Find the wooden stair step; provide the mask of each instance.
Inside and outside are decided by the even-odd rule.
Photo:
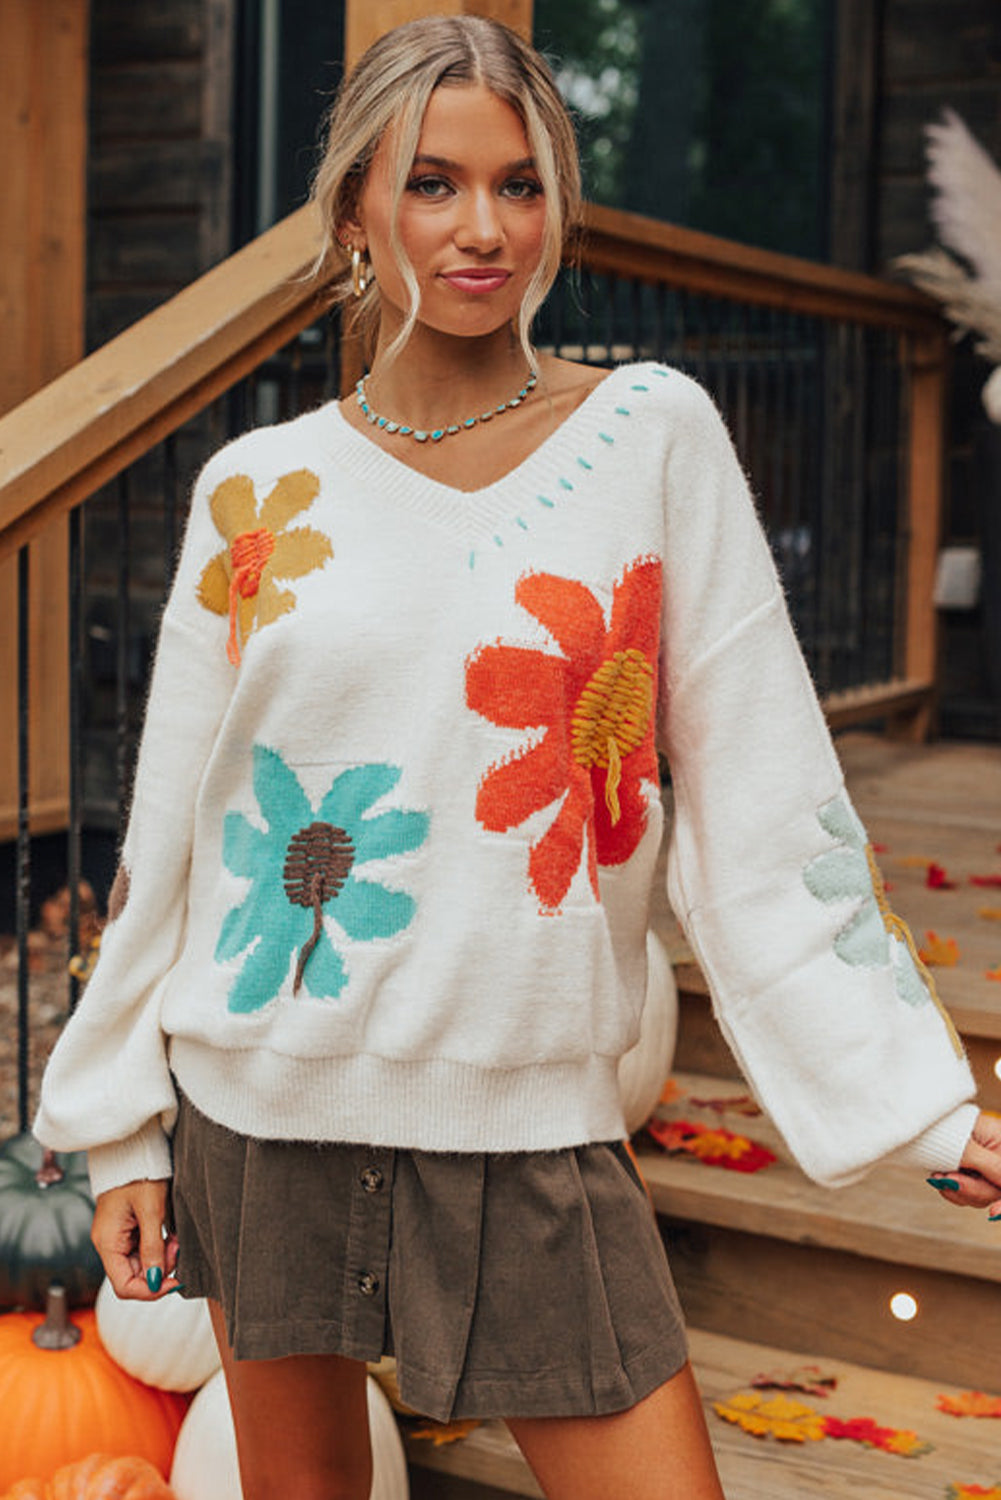
[[[996,1420],[954,1417],[936,1410],[938,1394],[957,1394],[955,1387],[866,1368],[812,1351],[798,1354],[693,1328],[690,1332],[692,1360],[703,1397],[710,1434],[728,1500],[838,1500],[942,1500],[950,1484],[990,1486],[1001,1482],[1001,1447]],[[712,1404],[748,1388],[758,1374],[789,1371],[804,1363],[816,1365],[838,1382],[828,1398],[790,1393],[791,1398],[843,1420],[869,1416],[880,1425],[914,1432],[933,1449],[918,1457],[905,1457],[834,1438],[797,1444],[752,1436],[718,1418]],[[505,1426],[497,1421],[483,1424],[458,1442],[436,1448],[426,1441],[407,1438],[407,1451],[414,1479],[414,1500],[424,1495],[450,1500],[468,1500],[492,1493],[539,1497],[541,1493]],[[422,1485],[421,1475],[434,1474],[434,1484]]]
[[[733,1094],[733,1083],[704,1075],[674,1074],[681,1097],[657,1113],[724,1127],[768,1146],[779,1158],[773,1165],[751,1174],[715,1168],[686,1155],[667,1155],[639,1144],[639,1161],[658,1215],[686,1316],[697,1326],[802,1350],[818,1344],[836,1356],[879,1367],[984,1385],[993,1378],[1001,1335],[1001,1232],[984,1214],[948,1207],[915,1171],[881,1167],[857,1184],[835,1190],[817,1187],[795,1166],[768,1117],[694,1107],[692,1098],[720,1100]],[[912,1322],[900,1322],[889,1310],[890,1297],[901,1290],[916,1298],[920,1312]],[[977,1340],[956,1339],[956,1328],[977,1327]]]
[[[753,1174],[708,1167],[688,1154],[670,1155],[639,1144],[640,1164],[658,1213],[808,1244],[846,1250],[904,1266],[942,1268],[986,1281],[1001,1282],[1001,1232],[983,1213],[956,1209],[944,1203],[924,1180],[919,1168],[881,1167],[851,1186],[832,1189],[814,1183],[794,1164],[775,1126],[764,1113],[755,1117],[693,1106],[691,1099],[726,1099],[733,1091],[710,1076],[678,1072],[671,1075],[681,1094],[675,1103],[658,1106],[658,1118],[689,1118],[701,1124],[719,1125],[766,1145],[779,1159],[772,1165]]]

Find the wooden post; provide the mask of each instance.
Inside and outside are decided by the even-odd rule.
[[[349,70],[369,46],[383,34],[406,21],[429,15],[477,15],[500,21],[530,40],[532,33],[532,0],[345,0],[345,65]]]
[[[909,382],[910,396],[908,474],[906,517],[906,609],[904,639],[904,678],[911,680],[935,682],[938,668],[938,619],[933,597],[936,562],[941,533],[945,453],[945,403],[948,348],[945,326],[939,333],[912,337]],[[934,700],[910,715],[890,722],[891,733],[921,742],[927,738],[933,726],[935,706]]]
[[[10,409],[82,357],[84,345],[86,106],[88,0],[0,0],[0,153],[4,181],[0,207],[0,413]],[[30,557],[30,795],[33,833],[65,826],[68,797],[68,652],[67,527],[64,519],[32,545]],[[16,658],[16,558],[0,564],[0,838],[10,837],[16,826],[17,747]]]

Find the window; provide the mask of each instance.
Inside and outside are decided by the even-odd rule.
[[[828,254],[827,175],[833,0],[535,0],[535,43],[550,57],[562,90],[577,115],[584,166],[585,194],[597,201],[764,247],[824,260]]]

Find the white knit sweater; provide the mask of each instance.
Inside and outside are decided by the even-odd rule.
[[[675,372],[646,363],[618,369],[527,459],[500,481],[468,494],[424,477],[347,425],[335,404],[236,440],[202,472],[160,640],[122,863],[98,966],[49,1063],[35,1133],[55,1149],[89,1148],[95,1189],[169,1173],[176,1081],[204,1114],[250,1135],[460,1151],[550,1149],[623,1135],[616,1060],[634,1042],[645,985],[645,930],[661,821],[654,734],[669,756],[677,810],[669,861],[669,895],[707,977],[725,1036],[804,1169],[820,1181],[844,1182],[900,1147],[926,1168],[956,1167],[973,1122],[971,1075],[941,1011],[873,886],[867,849],[787,616],[774,566],[722,421],[701,389]]]

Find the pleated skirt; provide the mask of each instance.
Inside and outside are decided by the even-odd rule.
[[[688,1359],[683,1319],[652,1208],[623,1143],[609,1142],[560,1151],[500,1154],[438,1154],[407,1150],[260,1140],[243,1137],[208,1119],[182,1096],[174,1143],[173,1207],[184,1297],[211,1297],[223,1306],[231,1348],[238,1359],[274,1359],[300,1354],[336,1354],[369,1362],[393,1354],[402,1401],[432,1419],[594,1415],[627,1409],[677,1372]]]

